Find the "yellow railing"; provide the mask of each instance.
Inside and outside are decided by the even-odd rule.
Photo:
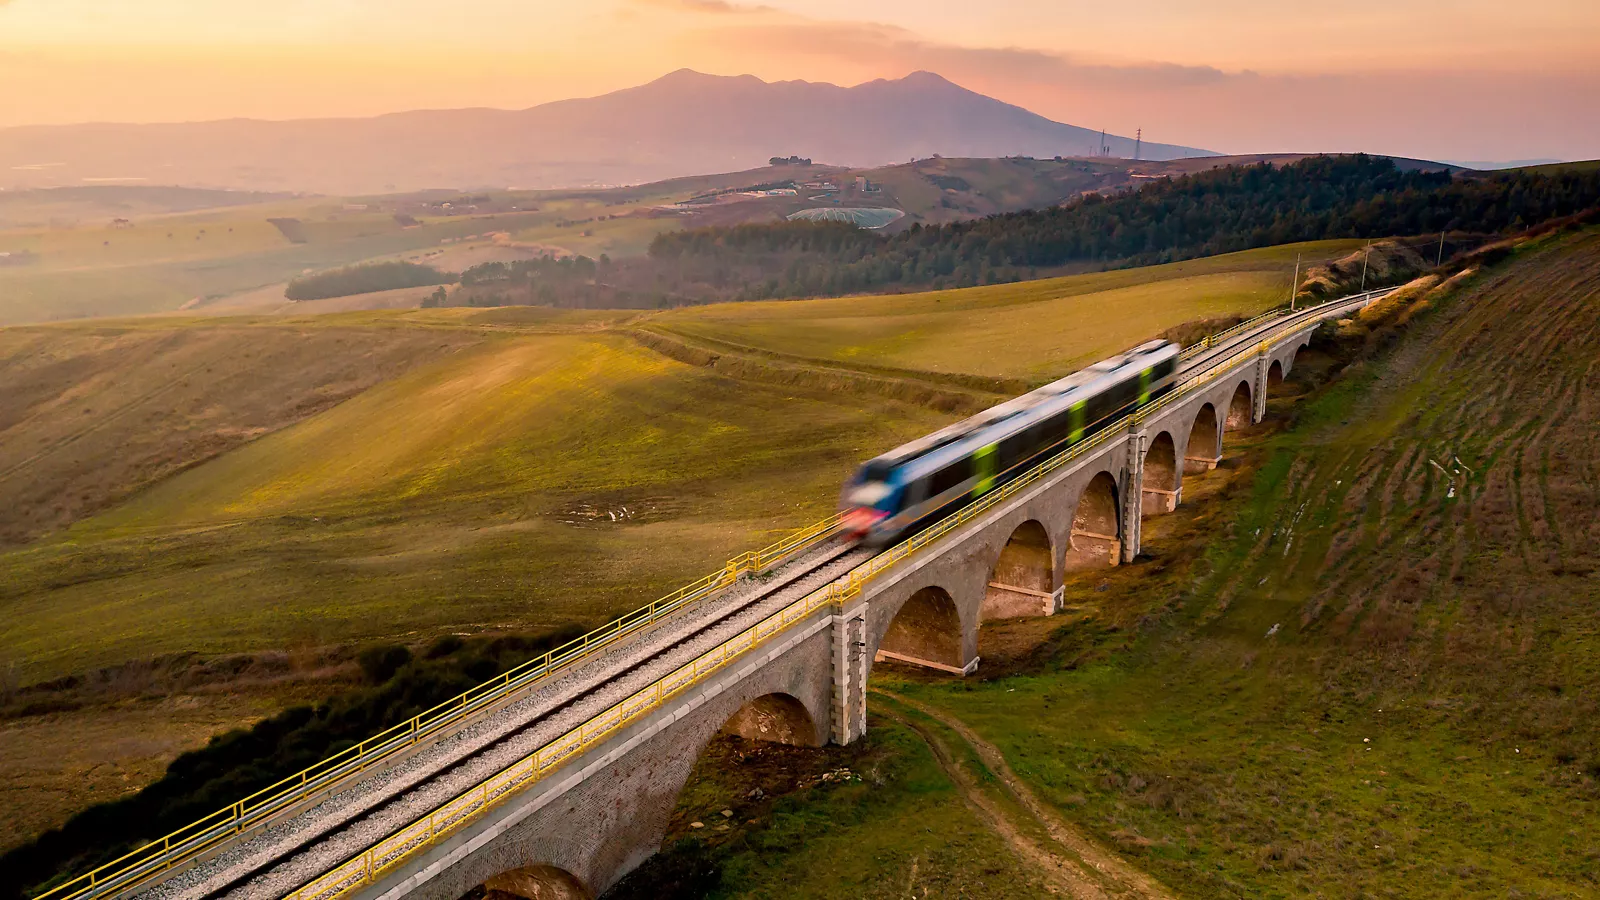
[[[330,789],[432,735],[523,690],[552,673],[572,665],[622,637],[635,633],[688,605],[731,586],[743,573],[756,573],[834,534],[840,520],[837,515],[795,532],[768,547],[734,556],[723,568],[500,675],[383,732],[104,865],[39,895],[35,900],[71,900],[110,889],[125,890],[185,862],[311,796]]]
[[[1386,288],[1369,291],[1347,297],[1327,300],[1315,304],[1311,304],[1292,311],[1282,307],[1277,307],[1216,333],[1207,336],[1199,342],[1183,349],[1180,354],[1180,360],[1187,360],[1219,345],[1228,338],[1270,319],[1316,309],[1331,303],[1342,303],[1386,293],[1391,289]]]
[[[1269,319],[1282,315],[1285,311],[1280,308],[1274,308],[1216,333],[1206,336],[1202,341],[1184,349],[1180,354],[1180,360],[1186,360],[1218,345],[1229,337]]]

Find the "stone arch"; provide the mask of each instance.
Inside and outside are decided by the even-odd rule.
[[[1191,427],[1186,447],[1184,463],[1184,471],[1190,475],[1214,469],[1220,460],[1220,422],[1215,406],[1208,402],[1201,406]]]
[[[1119,565],[1121,556],[1122,532],[1117,483],[1110,473],[1101,471],[1086,485],[1075,507],[1064,567],[1066,571]]]
[[[1181,486],[1174,440],[1169,432],[1163,431],[1151,442],[1144,458],[1141,509],[1143,515],[1157,515],[1174,511],[1179,503]]]
[[[787,693],[768,693],[746,703],[725,722],[718,733],[736,735],[747,740],[767,741],[797,746],[821,746],[824,742],[810,713],[800,700]]]
[[[965,674],[962,625],[958,608],[950,593],[938,586],[929,586],[916,591],[896,612],[878,646],[875,659],[879,661],[886,659],[913,664],[953,673]]]
[[[1232,396],[1225,422],[1226,427],[1230,429],[1249,426],[1254,423],[1254,407],[1251,387],[1249,381],[1240,381]]]
[[[503,900],[507,898],[521,898],[525,900],[592,900],[593,895],[578,878],[563,869],[546,865],[533,865],[510,870],[486,880],[482,886],[485,900]]]
[[[1040,521],[1029,519],[1016,528],[999,554],[990,575],[980,610],[979,620],[1045,615],[1053,611],[1053,552],[1048,533]]]
[[[1266,387],[1269,392],[1274,390],[1282,384],[1285,376],[1285,369],[1282,363],[1278,360],[1274,360],[1269,367],[1267,375]]]

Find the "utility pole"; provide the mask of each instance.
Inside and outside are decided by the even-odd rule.
[[[1297,253],[1295,272],[1293,282],[1291,286],[1290,311],[1293,312],[1295,308],[1295,301],[1298,288],[1298,275],[1301,263],[1301,254]]]
[[[1444,247],[1445,236],[1445,232],[1441,231],[1440,243],[1438,251],[1438,257],[1436,263],[1436,268],[1442,265],[1442,255]]]
[[[1370,259],[1370,249],[1372,241],[1369,239],[1366,245],[1363,261],[1363,267],[1360,293],[1364,293]]]

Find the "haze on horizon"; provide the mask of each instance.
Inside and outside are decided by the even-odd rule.
[[[582,4],[504,0],[233,0],[0,0],[0,127],[97,121],[145,122],[373,115],[412,108],[521,107],[628,87],[681,67],[714,73],[852,84],[923,69],[1059,121],[1226,152],[1359,150],[1454,161],[1600,157],[1600,15],[1592,0],[1528,0],[1511,9],[1496,0],[1407,0],[1381,8],[1328,6],[1297,10],[1266,0],[1156,0],[1140,5],[999,0],[980,5],[933,0],[880,0],[867,10],[844,0],[595,0]]]

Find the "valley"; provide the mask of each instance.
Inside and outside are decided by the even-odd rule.
[[[422,308],[427,287],[289,304],[265,287],[164,314],[9,327],[0,332],[0,369],[17,389],[0,402],[0,495],[9,495],[0,594],[6,779],[53,798],[21,819],[35,835],[88,803],[129,796],[212,733],[373,688],[359,654],[372,647],[445,648],[461,640],[534,639],[593,627],[834,509],[838,486],[861,459],[1160,334],[1186,343],[1285,302],[1295,273],[1350,279],[1366,241],[1343,239],[1287,244],[1157,265],[917,293],[637,309],[564,309],[538,306]],[[841,818],[853,781],[807,781],[792,768],[756,773],[751,785],[778,799],[745,813],[719,772],[702,771],[680,802],[741,809],[708,843],[703,809],[681,808],[668,836],[689,841],[649,865],[685,867],[685,898],[727,881],[756,896],[801,864],[772,853],[834,821],[825,842],[865,889],[883,867],[972,896],[1011,896],[1020,884],[1076,894],[1134,882],[1150,897],[1175,884],[1239,891],[1365,889],[1361,871],[1327,862],[1326,847],[1350,847],[1363,812],[1272,839],[1258,829],[1272,814],[1218,781],[1216,758],[1190,755],[1181,734],[1288,727],[1294,746],[1332,757],[1338,729],[1249,680],[1258,652],[1235,647],[1252,628],[1277,638],[1298,603],[1300,648],[1270,666],[1272,684],[1301,684],[1307,695],[1342,691],[1347,709],[1378,695],[1351,666],[1392,667],[1419,628],[1386,593],[1477,557],[1487,523],[1457,529],[1457,544],[1397,568],[1391,548],[1436,540],[1442,525],[1416,531],[1423,502],[1443,483],[1452,501],[1504,439],[1479,433],[1472,391],[1520,405],[1514,384],[1528,345],[1495,347],[1505,362],[1464,380],[1421,364],[1483,350],[1466,337],[1444,350],[1405,351],[1471,302],[1502,309],[1492,320],[1584,356],[1580,311],[1543,332],[1521,321],[1516,284],[1579,310],[1591,295],[1593,233],[1574,221],[1485,256],[1490,273],[1462,275],[1393,322],[1332,328],[1260,426],[1216,472],[1195,478],[1178,515],[1157,521],[1136,564],[1067,584],[1066,616],[986,625],[981,675],[955,685],[885,664],[868,744],[782,758],[819,776],[868,761],[886,795]],[[636,196],[391,197],[359,211],[308,198],[164,215],[202,246],[147,265],[231,267],[242,256],[411,246],[380,257],[465,266],[569,250],[561,239],[636,241],[640,224],[672,219],[618,215]],[[1458,433],[1444,483],[1420,466],[1443,451],[1398,448],[1400,420],[1385,413],[1337,440],[1329,406],[1375,393],[1397,411],[1447,382],[1462,400],[1429,434]],[[1582,711],[1557,704],[1518,733],[1564,735],[1571,802],[1584,802]],[[918,807],[920,792],[961,799],[967,813],[920,837],[883,832]],[[52,762],[50,744],[110,720],[148,734]],[[1477,872],[1486,886],[1525,882],[1525,875],[1456,850],[1429,855],[1431,870]],[[1438,746],[1474,759],[1437,717],[1401,769],[1434,771]],[[113,273],[168,240],[150,231],[91,272]],[[1309,816],[1338,776],[1326,766],[1289,800]],[[39,259],[88,259],[92,239],[35,243]],[[1332,621],[1356,650],[1335,661],[1314,645]],[[239,210],[293,212],[296,226],[243,227]],[[1262,544],[1260,528],[1289,535],[1315,501],[1320,532]],[[1281,741],[1263,739],[1250,750],[1263,772],[1282,770]],[[644,195],[664,202],[719,189],[705,180]],[[1550,397],[1583,396],[1588,372],[1577,366]],[[1506,412],[1493,419],[1520,435],[1554,429]],[[1432,775],[1411,778],[1410,804],[1434,803]],[[1134,867],[1109,881],[1083,854]],[[1150,788],[1180,772],[1189,793],[1164,795]],[[815,880],[803,896],[842,897],[838,883]],[[1034,724],[1070,705],[1065,733]],[[1293,461],[1319,455],[1335,486]],[[677,875],[646,867],[637,884],[671,883]],[[1019,867],[962,865],[1001,852]],[[934,846],[971,848],[940,863],[927,855]],[[1184,686],[1156,707],[1140,706],[1176,681]],[[1581,552],[1558,572],[1590,575]],[[1452,238],[1452,257],[1488,239]],[[1220,661],[1236,678],[1190,671]],[[1507,809],[1503,792],[1485,790],[1481,802]],[[1586,476],[1567,472],[1563,483],[1581,495]],[[1201,698],[1239,695],[1237,710]],[[1341,615],[1323,606],[1362,596]]]

